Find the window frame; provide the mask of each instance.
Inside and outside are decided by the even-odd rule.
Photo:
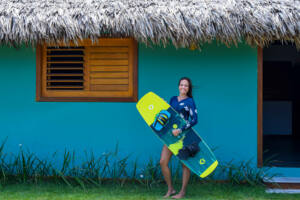
[[[42,89],[43,82],[42,84],[43,58],[43,49],[44,45],[48,45],[45,43],[40,43],[36,45],[36,101],[39,102],[137,102],[138,100],[138,44],[136,40],[132,38],[123,38],[128,39],[132,40],[130,41],[132,46],[133,60],[132,64],[133,69],[132,73],[133,79],[133,95],[130,97],[46,97],[42,95]],[[77,46],[86,44],[86,42],[82,41],[77,41]],[[120,38],[99,38],[99,40],[104,39],[122,39]],[[68,46],[62,43],[57,45],[59,45]],[[71,45],[74,45],[74,43],[70,43]]]

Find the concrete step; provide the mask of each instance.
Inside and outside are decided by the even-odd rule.
[[[295,194],[300,193],[300,177],[272,177],[274,178],[266,179],[264,181],[268,187],[266,190],[267,193],[286,193]]]
[[[300,189],[266,189],[266,191],[265,189],[266,193],[278,193],[293,194],[300,194]]]
[[[300,177],[272,177],[274,178],[266,179],[265,178],[264,182],[269,183],[299,183],[300,185]]]

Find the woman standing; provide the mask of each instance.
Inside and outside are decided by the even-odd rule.
[[[181,132],[190,128],[197,123],[197,112],[195,104],[193,99],[192,92],[192,84],[190,78],[184,77],[179,80],[179,96],[173,96],[170,100],[169,104],[188,122],[184,127],[180,127],[177,129],[173,129],[172,134],[177,137]],[[168,146],[164,145],[161,154],[160,164],[164,178],[168,186],[168,190],[164,198],[168,197],[176,193],[173,187],[171,177],[171,173],[168,164],[173,154],[167,147]],[[182,163],[182,187],[180,191],[177,195],[172,196],[172,198],[179,199],[184,197],[186,192],[186,188],[190,177],[190,170]]]

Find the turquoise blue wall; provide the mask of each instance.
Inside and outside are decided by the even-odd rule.
[[[18,152],[20,144],[41,157],[46,157],[56,151],[62,154],[65,149],[81,152],[85,150],[91,150],[97,154],[113,150],[118,141],[120,150],[124,155],[132,153],[132,159],[138,158],[140,162],[146,161],[150,157],[159,158],[162,145],[147,126],[139,115],[135,107],[135,103],[69,102],[35,102],[36,85],[35,62],[35,49],[27,48],[14,49],[7,47],[0,47],[0,83],[1,87],[0,100],[0,128],[1,140],[8,136],[6,147],[7,152]],[[139,98],[148,91],[154,91],[165,99],[178,94],[178,79],[183,76],[187,76],[191,78],[195,86],[194,91],[194,98],[199,112],[199,121],[195,128],[203,137],[211,147],[216,148],[216,157],[223,162],[233,160],[238,161],[253,159],[256,163],[257,147],[257,50],[241,44],[238,48],[229,48],[212,44],[206,44],[201,52],[184,49],[177,50],[173,47],[162,48],[158,47],[147,48],[143,45],[139,45],[139,67],[138,88]],[[299,169],[279,168],[273,168],[287,176],[295,176]]]

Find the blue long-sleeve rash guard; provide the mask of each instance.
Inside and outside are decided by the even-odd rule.
[[[179,113],[181,117],[185,119],[187,123],[184,127],[180,127],[181,131],[187,130],[196,124],[197,124],[197,111],[196,106],[193,99],[189,97],[180,101],[179,102],[177,96],[173,96],[170,100],[169,104]]]

